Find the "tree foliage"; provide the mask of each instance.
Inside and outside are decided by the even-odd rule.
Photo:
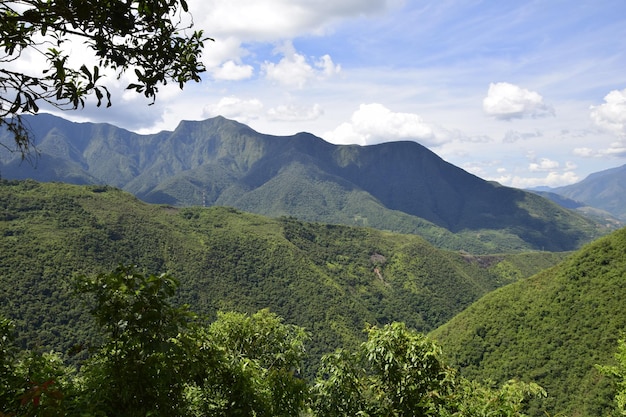
[[[101,274],[93,278],[82,279],[78,285],[79,292],[91,295],[94,299],[92,312],[104,333],[105,341],[84,367],[85,382],[83,387],[85,402],[84,407],[108,415],[129,416],[180,416],[184,407],[184,394],[187,381],[195,379],[195,373],[201,371],[195,367],[193,358],[196,354],[196,344],[190,329],[190,320],[192,316],[185,307],[173,307],[168,300],[173,296],[178,282],[168,275],[150,275],[144,274],[129,266],[121,266],[109,274]]]
[[[313,406],[315,414],[322,417],[361,416],[500,416],[505,417],[524,416],[526,401],[533,396],[545,397],[545,391],[537,385],[511,381],[498,388],[459,378],[455,370],[442,361],[440,348],[425,336],[409,329],[403,323],[393,323],[380,328],[368,328],[368,340],[355,352],[340,350],[325,357],[314,389]]]
[[[172,81],[182,87],[187,81],[199,81],[201,72],[205,70],[199,59],[205,38],[202,31],[191,31],[193,23],[185,0],[17,0],[19,1],[0,1],[0,125],[5,125],[13,135],[18,149],[24,152],[28,150],[30,139],[27,129],[19,116],[24,113],[37,113],[42,102],[61,109],[76,109],[83,107],[88,96],[95,95],[98,105],[111,106],[111,93],[101,81],[107,71],[119,77],[131,69],[136,79],[126,87],[154,101],[160,86]],[[70,56],[73,41],[81,41],[94,53],[94,62],[74,63]],[[26,69],[22,63],[28,59],[45,59],[45,68]]]
[[[617,415],[626,416],[626,340],[620,339],[618,342],[617,350],[614,355],[616,363],[615,365],[599,366],[597,367],[603,374],[613,378],[616,387],[615,404]]]
[[[312,378],[321,356],[339,347],[355,347],[365,339],[364,323],[379,325],[396,321],[422,332],[427,332],[446,321],[483,294],[508,282],[494,267],[506,260],[523,277],[554,263],[559,257],[538,253],[469,258],[462,254],[435,249],[417,236],[399,235],[364,229],[267,218],[220,207],[175,209],[167,206],[148,205],[113,187],[99,186],[78,187],[69,185],[28,181],[0,181],[0,312],[15,321],[17,346],[67,352],[78,342],[92,344],[98,327],[85,305],[71,295],[67,277],[83,274],[91,275],[111,271],[120,263],[140,265],[145,271],[165,271],[180,279],[180,287],[173,299],[175,305],[188,304],[195,313],[214,319],[218,310],[252,314],[266,307],[289,323],[304,327],[311,333],[303,373]]]
[[[304,345],[307,336],[303,329],[292,325],[284,324],[280,318],[266,309],[251,315],[231,312],[218,314],[217,320],[208,327],[205,339],[211,341],[213,356],[217,359],[213,372],[209,374],[203,384],[203,394],[196,400],[194,409],[202,415],[243,416],[297,416],[305,405],[308,392],[307,383],[300,375],[300,369],[305,356]]]
[[[540,415],[543,406],[552,415],[562,412],[572,415],[605,415],[613,408],[610,379],[600,374],[594,365],[609,363],[618,339],[626,325],[625,283],[626,275],[626,229],[622,229],[592,243],[572,254],[559,264],[532,277],[524,279],[486,295],[463,312],[429,335],[443,345],[447,359],[467,378],[503,383],[511,379],[537,382],[550,393],[549,399],[534,408],[534,415]]]
[[[118,417],[173,416],[337,416],[521,416],[526,397],[542,392],[540,388],[511,383],[498,390],[457,379],[455,371],[440,360],[440,349],[424,336],[398,323],[368,330],[369,337],[355,353],[345,349],[326,356],[317,384],[312,388],[300,375],[299,370],[305,354],[304,345],[307,335],[302,328],[284,323],[281,318],[265,309],[251,315],[221,312],[213,323],[205,325],[183,307],[174,307],[169,301],[178,284],[168,274],[149,275],[129,266],[120,266],[112,272],[78,280],[77,290],[89,299],[93,313],[102,330],[103,342],[80,367],[67,367],[58,354],[16,350],[11,343],[11,323],[0,318],[0,416],[114,416]]]
[[[440,360],[439,348],[422,335],[407,329],[405,325],[400,323],[394,323],[381,328],[370,328],[368,340],[361,345],[359,350],[354,353],[342,350],[325,357],[320,377],[316,385],[317,395],[315,407],[319,415],[330,417],[349,415],[417,416],[440,415],[441,409],[449,399],[453,386],[454,372]]]

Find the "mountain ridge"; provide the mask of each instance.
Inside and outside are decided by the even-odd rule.
[[[626,165],[625,165],[593,173],[578,183],[555,188],[549,191],[570,199],[582,202],[589,206],[606,211],[626,223]]]
[[[387,143],[371,146],[333,145],[309,133],[299,133],[289,136],[275,136],[258,133],[246,125],[221,117],[198,121],[182,121],[175,130],[148,135],[140,135],[108,124],[72,123],[47,114],[27,118],[41,152],[40,165],[51,167],[43,172],[25,167],[5,153],[0,155],[3,176],[7,178],[33,178],[40,181],[59,181],[108,184],[127,190],[145,201],[179,206],[200,205],[226,205],[269,216],[291,215],[305,220],[368,226],[405,233],[420,233],[430,241],[451,248],[481,252],[536,249],[543,250],[571,250],[605,232],[596,223],[550,203],[536,195],[483,180],[447,162],[420,144],[408,141]]]

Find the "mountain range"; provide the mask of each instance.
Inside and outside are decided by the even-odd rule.
[[[2,178],[31,178],[41,181],[57,181],[78,184],[105,184],[127,190],[146,202],[183,206],[229,206],[250,212],[271,216],[294,216],[302,220],[351,225],[362,225],[398,232],[419,234],[440,247],[483,253],[530,249],[554,251],[571,250],[608,231],[602,225],[532,193],[485,181],[445,161],[417,142],[393,142],[370,146],[336,146],[308,133],[280,137],[262,134],[245,125],[220,117],[199,121],[182,121],[175,130],[149,135],[141,135],[107,124],[75,123],[47,114],[26,117],[39,154],[29,163],[6,151],[0,154]],[[0,139],[9,140],[5,131]]]

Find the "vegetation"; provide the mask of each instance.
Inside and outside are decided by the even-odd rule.
[[[58,0],[19,0],[15,1],[0,1],[0,35],[2,42],[0,77],[0,125],[8,128],[19,151],[27,152],[32,139],[20,116],[25,113],[37,113],[42,102],[64,109],[76,109],[84,106],[85,98],[94,94],[99,107],[102,103],[111,106],[111,94],[102,81],[108,70],[119,77],[131,68],[137,79],[126,87],[155,100],[159,85],[172,81],[182,86],[189,81],[199,81],[204,68],[199,56],[205,39],[200,31],[185,33],[193,24],[183,25],[183,15],[189,11],[185,0],[161,0],[103,1],[85,0],[70,2]],[[89,62],[72,67],[69,60],[71,38],[82,40],[93,53],[96,65],[91,67]],[[11,63],[27,58],[31,53],[45,57],[47,66],[43,71],[23,72],[12,68]]]
[[[511,413],[597,415],[613,410],[611,380],[594,367],[597,363],[610,365],[613,349],[624,325],[623,288],[626,246],[626,228],[569,255],[543,252],[485,255],[439,250],[417,236],[393,234],[372,229],[309,223],[287,217],[272,219],[225,208],[183,208],[149,205],[120,190],[106,186],[77,186],[29,181],[1,181],[0,190],[0,313],[12,321],[2,321],[1,375],[8,375],[1,395],[17,396],[14,381],[37,369],[37,391],[18,384],[32,399],[44,395],[72,397],[76,381],[97,381],[112,369],[109,352],[117,351],[110,338],[131,329],[122,315],[109,322],[91,314],[100,299],[109,301],[109,314],[149,313],[143,307],[121,308],[133,299],[117,298],[97,282],[135,276],[133,285],[159,295],[171,317],[179,317],[177,327],[156,327],[158,339],[143,341],[141,332],[124,336],[151,348],[128,351],[129,358],[150,362],[165,355],[182,376],[187,372],[179,358],[202,345],[221,365],[213,364],[211,375],[194,375],[194,387],[178,387],[170,380],[173,397],[183,392],[186,405],[201,414],[224,409],[230,400],[229,389],[206,391],[208,386],[219,387],[229,376],[241,374],[241,394],[264,410],[275,409],[276,393],[244,380],[251,375],[261,382],[269,378],[264,360],[255,364],[239,361],[247,348],[232,338],[265,325],[282,332],[280,337],[267,339],[270,345],[291,350],[280,342],[290,340],[295,352],[288,367],[301,369],[295,375],[307,382],[308,395],[327,395],[368,412],[396,406],[396,399],[383,396],[390,391],[368,356],[368,340],[374,337],[383,344],[383,334],[362,333],[364,326],[391,332],[394,338],[422,346],[417,352],[430,351],[431,343],[412,332],[428,332],[458,316],[431,335],[445,348],[441,362],[459,369],[460,375],[452,371],[454,407],[434,405],[442,413],[479,413],[479,397],[485,407],[505,408],[493,404],[509,404]],[[367,381],[354,386],[357,392],[334,392],[328,366],[343,378]],[[72,296],[76,275],[91,277],[81,285],[88,296],[85,305]],[[526,393],[540,393],[532,383],[546,388],[548,399],[532,398],[526,410]],[[181,280],[178,286],[175,281],[149,275],[146,271],[162,271]],[[141,265],[133,270],[116,270],[118,262]],[[320,404],[311,399],[310,412],[325,413]],[[105,398],[90,397],[92,402],[106,409]]]
[[[208,326],[183,307],[175,307],[169,300],[176,288],[176,281],[168,275],[145,275],[130,267],[120,266],[111,273],[78,279],[77,290],[90,298],[91,311],[101,331],[102,341],[80,367],[64,366],[58,355],[16,350],[8,340],[10,325],[4,318],[0,323],[2,355],[0,359],[0,413],[4,416],[112,416],[121,417],[160,416],[293,416],[305,414],[312,416],[382,415],[407,416],[523,416],[524,400],[544,392],[535,385],[508,383],[500,389],[492,389],[457,378],[455,372],[441,360],[439,349],[423,336],[398,323],[368,330],[369,336],[356,353],[341,350],[327,356],[314,388],[297,375],[304,356],[303,343],[306,336],[302,328],[285,324],[276,316],[264,309],[252,315],[225,313]]]
[[[618,415],[626,415],[626,343],[623,339],[619,339],[617,350],[614,356],[616,364],[614,365],[606,365],[602,366],[598,365],[597,367],[601,373],[610,377],[613,378],[616,388],[615,403],[615,410]]]
[[[214,318],[219,310],[252,314],[267,307],[287,321],[311,331],[305,370],[308,376],[323,354],[337,347],[354,347],[364,339],[362,330],[366,323],[379,326],[398,320],[419,331],[427,332],[444,323],[487,292],[535,273],[558,262],[564,255],[538,252],[524,254],[480,256],[437,249],[417,236],[400,235],[363,228],[304,223],[291,218],[271,219],[224,208],[176,208],[146,204],[113,187],[4,181],[0,187],[0,312],[15,322],[18,345],[25,348],[67,352],[73,349],[75,340],[96,345],[95,324],[85,308],[71,296],[71,278],[77,275],[108,272],[120,263],[139,265],[141,271],[163,271],[180,278],[180,288],[175,298],[178,305],[189,304],[192,312]]]
[[[612,409],[610,381],[597,370],[595,364],[608,364],[618,339],[626,326],[625,290],[626,268],[626,228],[596,241],[571,255],[559,264],[528,279],[521,280],[488,294],[443,326],[432,333],[432,337],[441,343],[451,364],[460,368],[461,373],[469,378],[478,380],[489,379],[500,383],[513,377],[535,382],[545,388],[550,397],[543,405],[551,415],[561,412],[571,415],[604,415]],[[533,415],[541,414],[539,407],[534,407]]]

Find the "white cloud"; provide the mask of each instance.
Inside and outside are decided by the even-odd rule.
[[[584,157],[593,157],[597,155],[595,151],[591,148],[587,147],[582,147],[580,148],[576,148],[573,150],[573,154],[577,156]]]
[[[272,108],[267,111],[268,119],[276,121],[308,121],[317,119],[325,113],[319,104],[315,104],[311,107],[307,107],[292,105],[282,105]]]
[[[610,144],[608,148],[600,149],[594,149],[587,147],[576,148],[573,150],[573,154],[580,157],[589,158],[617,157],[619,158],[626,157],[626,144],[622,141],[618,141]]]
[[[330,56],[326,54],[319,59],[314,65],[322,72],[325,77],[330,77],[337,74],[341,71],[341,66],[334,64]]]
[[[214,79],[220,80],[235,81],[247,79],[253,76],[254,70],[253,66],[247,65],[240,65],[231,60],[227,61],[219,67],[212,70],[212,75]]]
[[[554,110],[549,106],[544,103],[543,98],[539,93],[522,88],[516,85],[504,82],[490,84],[487,95],[483,100],[483,109],[486,114],[497,119],[508,120],[518,118],[533,117],[531,118],[554,115]]]
[[[549,172],[545,177],[525,177],[509,175],[504,175],[497,178],[491,178],[491,180],[499,182],[499,183],[513,187],[525,189],[540,186],[547,186],[554,187],[572,184],[580,181],[579,175],[572,171],[568,171],[564,172]]]
[[[306,83],[309,79],[314,78],[314,70],[306,61],[305,57],[299,54],[295,54],[291,56],[282,58],[278,63],[265,62],[262,67],[268,80],[275,81],[281,84],[292,87],[303,88]]]
[[[612,91],[604,97],[605,103],[598,106],[591,106],[591,117],[595,124],[608,131],[619,136],[626,136],[626,89],[622,90],[614,90]]]
[[[206,106],[203,110],[203,117],[214,117],[220,115],[224,117],[237,120],[243,123],[247,123],[251,120],[258,118],[262,112],[264,105],[259,99],[243,99],[232,96],[224,97],[216,104]]]
[[[626,157],[626,144],[623,142],[615,142],[611,143],[609,148],[602,151],[603,155],[605,155],[615,157]]]
[[[234,73],[221,68],[223,64],[232,61],[241,66],[244,57],[254,57],[252,45],[280,42],[304,35],[325,35],[342,20],[366,16],[380,15],[402,4],[402,0],[350,0],[327,2],[304,0],[239,0],[235,2],[231,0],[189,0],[189,9],[193,16],[195,29],[203,29],[204,33],[213,38],[216,42],[206,42],[202,59],[209,71],[218,79],[239,80],[251,76],[252,69],[247,64]],[[262,66],[269,78],[293,87],[301,87],[316,76],[329,77],[339,71],[339,66],[335,65],[329,55],[324,55],[318,60],[311,63],[302,55],[285,55],[284,59],[277,63],[265,62]]]
[[[274,63],[266,61],[262,66],[267,79],[289,87],[303,88],[309,82],[316,79],[324,79],[339,73],[342,68],[338,65],[334,64],[330,56],[325,55],[311,65],[306,58],[306,57],[296,52],[290,43],[286,43],[276,50],[284,55],[278,63]]]
[[[215,37],[213,42],[209,41],[205,42],[202,58],[203,63],[210,69],[216,68],[225,62],[230,60],[238,62],[243,58],[249,55],[249,51],[242,47],[240,39],[230,36],[224,36],[220,37]]]
[[[361,104],[358,110],[353,113],[350,122],[344,123],[332,131],[324,134],[324,139],[337,144],[351,144],[370,145],[389,141],[406,140],[412,140],[421,142],[425,144],[434,144],[438,142],[433,126],[425,123],[419,115],[410,113],[395,113],[378,103]]]
[[[543,158],[538,162],[533,162],[529,164],[529,171],[534,172],[543,172],[552,171],[558,169],[560,166],[559,162],[551,160],[547,158]]]
[[[320,34],[325,32],[340,19],[383,13],[399,2],[392,0],[349,0],[335,1],[285,0],[189,0],[190,10],[193,14],[196,26],[203,28],[208,35],[217,37],[226,36],[233,36],[244,42],[254,41],[271,42],[307,34]]]

